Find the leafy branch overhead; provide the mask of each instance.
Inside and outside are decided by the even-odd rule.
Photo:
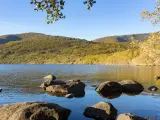
[[[54,22],[60,19],[64,19],[66,17],[63,13],[64,6],[65,4],[65,0],[31,0],[31,4],[37,5],[36,6],[34,10],[39,11],[39,10],[44,11],[46,11],[47,15],[47,23],[49,24]],[[83,4],[84,3],[86,6],[87,4],[87,9],[90,10],[90,8],[97,2],[94,0],[84,0]]]

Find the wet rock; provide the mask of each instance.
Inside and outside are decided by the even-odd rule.
[[[56,77],[53,75],[47,75],[47,76],[43,78],[46,80],[56,80]]]
[[[111,103],[101,102],[98,103],[90,107],[87,107],[84,112],[84,114],[83,112],[84,116],[89,117],[87,118],[92,118],[98,120],[108,120],[115,119],[117,115],[117,111]]]
[[[35,102],[26,102],[24,103],[17,103],[13,104],[5,105],[1,107],[0,108],[0,120],[67,120],[69,116],[71,111],[68,109],[62,107],[58,105],[53,103]]]
[[[65,95],[66,98],[73,98],[74,96],[72,93],[70,94]]]
[[[122,88],[120,84],[116,82],[107,81],[102,83],[96,88],[96,91],[101,95],[105,97],[117,95],[121,95],[122,93]]]
[[[148,120],[145,118],[141,117],[128,113],[124,114],[120,114],[117,118],[117,120]]]
[[[125,80],[118,82],[121,84],[123,92],[127,94],[136,94],[134,95],[139,94],[144,90],[144,89],[142,85],[139,83],[135,81],[131,80]]]

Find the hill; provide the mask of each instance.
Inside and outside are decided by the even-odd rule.
[[[159,42],[160,37],[160,33],[158,32],[149,35],[146,40],[139,40],[141,41],[134,40],[131,42],[114,42],[108,43],[102,42],[86,41],[88,40],[67,37],[59,36],[51,36],[42,34],[34,33],[26,33],[22,34],[1,36],[0,39],[4,39],[9,41],[0,45],[0,63],[3,64],[124,64],[147,65],[160,65],[160,40]],[[7,39],[11,37],[13,39]],[[16,39],[16,37],[19,38],[20,39]]]
[[[134,34],[128,35],[114,36],[109,36],[101,38],[99,38],[93,41],[96,42],[108,43],[123,42],[129,42],[131,37],[132,37],[137,40],[143,40],[147,39],[147,38],[149,35],[149,33],[146,33],[142,34]]]
[[[59,36],[51,36],[47,35],[30,33],[26,33],[26,34],[13,35],[21,39],[16,40],[14,39],[13,38],[10,42],[3,44],[0,45],[0,63],[6,63],[10,64],[17,63],[29,63],[33,64],[54,63],[62,63],[75,64],[79,63],[86,64],[91,64],[95,61],[89,59],[93,59],[89,57],[97,55],[103,55],[107,56],[116,52],[121,51],[128,49],[128,45],[124,44],[120,44],[110,43],[112,44],[97,43],[90,41],[74,38],[65,37]],[[6,37],[2,36],[4,37],[2,38],[8,38]]]

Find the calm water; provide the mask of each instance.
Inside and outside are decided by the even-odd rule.
[[[110,65],[106,66],[100,65],[0,65],[0,87],[4,89],[0,95],[0,105],[5,104],[18,102],[31,101],[41,101],[50,102],[56,103],[73,111],[72,112],[68,120],[74,120],[78,118],[80,120],[90,120],[83,116],[83,112],[86,107],[97,103],[101,101],[107,102],[111,102],[117,109],[119,113],[127,113],[129,112],[138,115],[147,117],[148,116],[154,117],[158,116],[160,120],[160,92],[159,92],[153,96],[146,90],[142,93],[140,95],[134,96],[123,95],[118,98],[109,100],[110,99],[103,98],[96,93],[94,89],[90,86],[94,84],[99,84],[100,82],[108,80],[113,81],[118,81],[126,79],[130,79],[135,80],[143,84],[146,88],[152,85],[157,85],[160,89],[160,82],[154,80],[154,76],[160,75],[160,67],[152,66],[134,66]],[[70,99],[59,97],[51,96],[47,94],[42,90],[38,87],[43,81],[43,77],[48,74],[52,74],[56,75],[58,80],[80,79],[84,81],[87,85],[85,92],[85,97],[81,98],[76,98]]]

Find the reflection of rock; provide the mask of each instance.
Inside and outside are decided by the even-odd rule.
[[[74,96],[72,93],[70,94],[65,95],[66,98],[73,98]]]
[[[110,99],[114,99],[120,97],[122,94],[122,92],[117,92],[111,93],[107,94],[109,93],[105,94],[101,94],[99,91],[98,94],[104,98]]]
[[[119,82],[122,86],[122,88],[124,93],[132,95],[132,94],[135,95],[139,94],[144,90],[143,86],[139,83],[132,80],[124,80]]]
[[[96,88],[98,85],[92,85],[90,86]]]
[[[152,86],[147,89],[153,92],[155,92],[159,89],[155,86]]]
[[[2,88],[0,88],[0,92],[2,92]]]
[[[68,94],[73,94],[74,97],[83,97],[85,94],[85,84],[79,80],[71,80],[66,83],[62,81],[54,81],[53,80],[52,85],[45,87],[46,86],[42,84],[41,86],[43,86],[42,89],[44,86],[44,90],[50,94],[58,96],[66,96]]]
[[[96,88],[96,90],[97,92],[104,97],[108,98],[112,98],[113,96],[113,98],[117,96],[119,97],[122,93],[122,88],[120,84],[116,82],[107,81],[102,83]]]
[[[133,115],[129,113],[125,114],[120,114],[117,118],[117,120],[147,120],[147,119],[134,115]]]
[[[58,105],[53,103],[35,102],[28,102],[24,103],[20,103],[5,105],[1,107],[0,108],[0,120],[67,120],[69,116],[71,111],[68,109],[62,107]]]
[[[93,118],[97,120],[106,120],[115,119],[117,115],[117,111],[111,103],[101,102],[98,103],[90,107],[87,107],[84,112],[84,116],[88,117],[89,118]]]

